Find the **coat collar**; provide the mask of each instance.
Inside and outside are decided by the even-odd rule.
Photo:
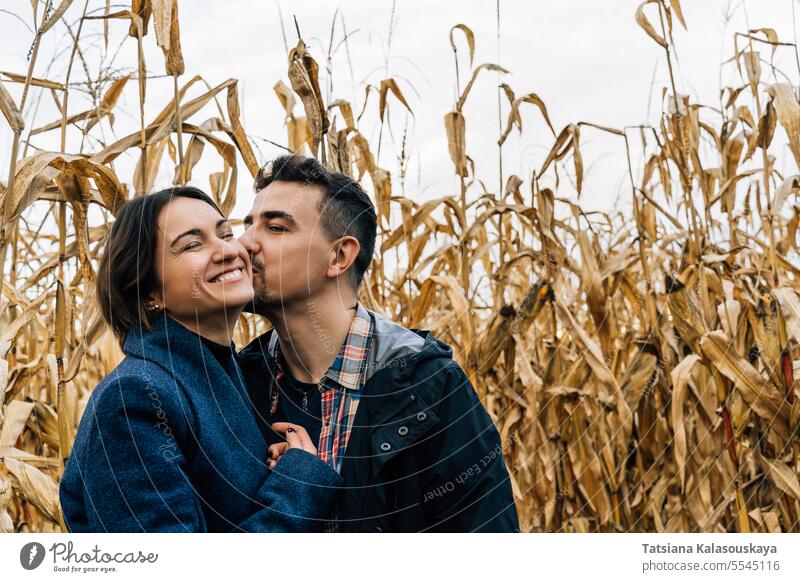
[[[149,321],[153,330],[148,330],[141,326],[130,331],[124,341],[123,350],[126,355],[130,355],[151,361],[162,361],[164,357],[171,358],[178,356],[191,359],[195,356],[199,356],[204,346],[201,337],[161,311],[155,315],[151,315]]]
[[[198,388],[199,384],[210,385],[213,389],[232,384],[240,393],[245,389],[240,370],[232,357],[228,371],[224,369],[219,361],[205,344],[202,337],[162,312],[150,317],[152,331],[140,326],[128,333],[123,345],[123,351],[126,355],[138,358],[160,367],[178,382],[189,388]],[[234,382],[231,378],[237,378],[240,382]]]

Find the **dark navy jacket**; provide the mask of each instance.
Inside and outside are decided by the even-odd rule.
[[[453,360],[451,348],[429,333],[409,330],[376,313],[372,313],[375,323],[375,333],[366,364],[366,382],[362,389],[354,424],[341,467],[344,489],[338,503],[339,530],[345,532],[507,532],[520,531],[511,483],[503,455],[504,445],[495,426],[462,368]],[[271,395],[276,392],[274,361],[278,335],[271,331],[256,339],[240,353],[240,359],[261,428],[268,440],[276,438],[269,425]]]
[[[154,331],[135,330],[124,341],[125,360],[95,388],[88,401],[60,485],[60,500],[66,524],[71,532],[138,532],[321,531],[342,480],[328,465],[309,453],[295,449],[288,451],[271,474],[266,467],[267,446],[254,417],[252,406],[235,359],[227,361],[227,372],[199,336],[165,315],[154,316]]]

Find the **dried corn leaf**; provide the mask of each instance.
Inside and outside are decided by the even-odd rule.
[[[23,496],[41,510],[48,519],[57,522],[59,513],[58,494],[58,486],[51,478],[41,471],[30,465],[9,457],[4,457],[3,462],[8,470],[16,479]]]
[[[25,426],[28,418],[33,409],[34,403],[17,400],[13,400],[7,407],[5,413],[5,418],[0,429],[0,448],[13,447]]]
[[[685,492],[686,480],[687,434],[684,419],[684,406],[687,399],[689,383],[694,366],[700,361],[700,357],[694,354],[687,356],[672,370],[671,375],[673,390],[671,401],[671,417],[673,432],[673,452],[678,470],[678,475],[681,485],[681,490]]]
[[[21,132],[24,128],[24,121],[13,99],[6,89],[1,78],[0,81],[0,110],[3,114],[12,130],[16,133]]]
[[[132,21],[129,30],[129,36],[136,38],[140,36],[140,32],[142,37],[147,35],[147,31],[148,23],[152,14],[153,9],[151,0],[132,0],[132,5],[131,12],[135,14],[139,17],[142,27],[141,32],[139,29],[137,22]]]
[[[767,473],[771,481],[775,484],[777,488],[795,499],[795,501],[800,501],[800,484],[797,473],[784,463],[780,461],[773,461],[764,457],[763,462],[767,465],[768,469]]]
[[[498,141],[498,145],[503,145],[511,131],[515,124],[521,133],[522,129],[521,117],[519,113],[520,106],[524,103],[530,103],[538,107],[547,125],[555,136],[555,132],[549,118],[545,104],[536,93],[531,93],[518,99],[513,100],[511,104],[511,109],[506,128]]]
[[[788,84],[783,83],[769,86],[767,91],[773,99],[778,120],[784,128],[789,139],[789,147],[795,159],[796,163],[800,164],[800,105],[795,98],[792,86]]]
[[[787,326],[787,330],[796,341],[800,342],[800,299],[794,291],[789,287],[781,287],[772,290],[780,306],[782,315]]]
[[[457,50],[454,37],[454,33],[456,30],[460,30],[464,33],[469,49],[469,59],[470,65],[472,67],[475,48],[475,39],[473,31],[469,27],[464,24],[457,24],[451,28],[449,35],[451,46],[455,54]]]
[[[658,34],[644,13],[645,6],[649,4],[657,4],[659,0],[647,0],[637,7],[635,14],[635,19],[637,23],[648,35],[659,44],[666,49],[668,45],[664,37]]]
[[[764,378],[756,369],[743,358],[734,353],[734,347],[729,337],[721,330],[711,332],[701,339],[700,348],[704,357],[724,376],[729,379],[755,413],[760,417],[783,438],[788,438],[788,409],[783,397],[768,379]]]
[[[322,100],[318,77],[318,65],[308,52],[305,44],[301,39],[289,55],[289,65],[288,74],[292,88],[302,101],[312,136],[312,151],[316,153],[328,127],[328,121],[325,107]]]
[[[449,152],[451,159],[455,165],[456,173],[460,176],[464,177],[468,176],[465,137],[465,120],[463,114],[459,111],[452,111],[445,115],[445,126],[447,134]]]
[[[413,112],[404,97],[395,80],[390,78],[382,80],[380,84],[379,107],[380,118],[383,122],[386,107],[387,105],[387,95],[390,91],[406,108],[413,116]]]

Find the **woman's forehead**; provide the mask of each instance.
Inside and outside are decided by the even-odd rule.
[[[183,197],[178,197],[173,200],[162,209],[159,218],[159,227],[166,231],[183,230],[190,228],[209,228],[214,229],[219,221],[224,218],[214,207],[201,200]]]

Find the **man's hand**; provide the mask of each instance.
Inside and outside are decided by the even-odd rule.
[[[284,435],[286,442],[276,443],[269,447],[267,465],[270,470],[273,470],[280,458],[289,448],[297,448],[308,452],[316,456],[317,454],[317,449],[307,432],[302,426],[286,422],[278,422],[272,424],[272,428],[277,432]]]

